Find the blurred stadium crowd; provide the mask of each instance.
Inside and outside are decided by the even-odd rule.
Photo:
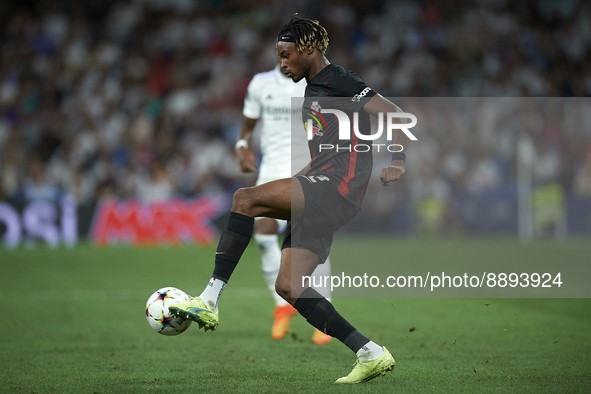
[[[253,178],[239,173],[233,150],[247,86],[254,73],[273,68],[275,34],[294,12],[319,20],[329,31],[330,44],[326,55],[330,61],[352,69],[385,97],[579,97],[560,105],[577,108],[577,120],[564,125],[568,111],[546,111],[529,132],[537,165],[535,182],[558,182],[567,193],[591,196],[591,165],[584,166],[591,138],[588,98],[591,94],[591,3],[581,0],[455,0],[451,1],[387,0],[313,1],[136,0],[124,1],[106,0],[4,1],[0,17],[0,199],[21,203],[34,200],[56,201],[65,191],[75,196],[80,204],[90,203],[105,195],[139,198],[149,202],[177,195],[188,196],[211,191],[230,191],[253,182]],[[408,156],[415,169],[402,188],[410,199],[432,194],[445,201],[459,193],[478,194],[515,187],[515,135],[502,140],[494,127],[460,126],[452,122],[432,129]]]

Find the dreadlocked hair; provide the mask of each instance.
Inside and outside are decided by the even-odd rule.
[[[300,52],[306,49],[313,48],[317,49],[323,54],[325,53],[329,43],[328,34],[325,28],[317,22],[319,21],[301,17],[297,13],[292,16],[290,21],[283,25],[278,35],[292,35],[295,40],[296,51]]]

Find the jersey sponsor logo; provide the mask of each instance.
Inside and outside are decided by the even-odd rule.
[[[316,136],[322,137],[324,134],[319,127],[314,126],[311,119],[309,119],[305,125],[306,131],[308,136],[308,140],[311,140]]]
[[[362,98],[366,96],[366,95],[371,89],[370,87],[366,87],[363,91],[356,95],[350,100],[354,102],[359,102]]]
[[[294,111],[289,107],[266,106],[265,106],[263,107],[266,114],[273,115],[288,115],[296,111]]]
[[[305,124],[305,128],[307,133],[308,140],[312,140],[316,136],[320,137],[324,135],[324,132],[328,131],[328,127],[324,117],[320,114],[321,108],[317,101],[314,101],[310,107],[303,107],[304,111],[304,115],[308,116],[309,118]]]

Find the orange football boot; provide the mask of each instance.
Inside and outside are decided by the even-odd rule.
[[[275,319],[274,323],[272,327],[272,339],[280,339],[284,337],[289,331],[289,327],[291,319],[299,312],[295,309],[292,305],[288,304],[283,306],[277,306],[273,312]]]
[[[319,345],[326,345],[330,343],[332,338],[332,337],[328,335],[317,329],[315,329],[312,339],[313,342]]]

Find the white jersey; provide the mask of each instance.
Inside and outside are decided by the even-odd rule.
[[[251,81],[248,87],[248,93],[245,99],[243,113],[245,117],[262,120],[260,143],[262,156],[257,183],[258,184],[281,178],[288,178],[301,170],[309,163],[310,159],[305,132],[302,125],[301,133],[292,136],[292,120],[291,97],[304,97],[306,85],[305,78],[297,83],[286,77],[281,73],[278,64],[274,70],[256,74]],[[291,149],[292,143],[305,146],[305,149],[297,149],[297,157],[292,157],[296,151]],[[301,134],[301,142],[297,137]]]

